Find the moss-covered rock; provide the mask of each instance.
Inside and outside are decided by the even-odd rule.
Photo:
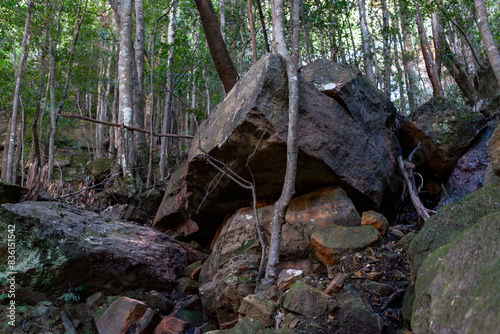
[[[287,293],[282,306],[293,312],[308,318],[313,318],[322,316],[327,312],[329,296],[321,291],[301,281],[297,281],[292,286]]]
[[[437,249],[426,259],[420,268],[416,282],[415,293],[415,299],[411,324],[415,333],[450,333],[477,334],[496,333],[500,327],[500,250],[498,246],[500,242],[500,210],[475,221],[475,224],[452,242]]]
[[[438,176],[450,169],[472,144],[486,123],[486,119],[483,114],[470,112],[466,107],[456,102],[442,98],[434,97],[421,106],[404,122],[399,130],[399,139],[404,150],[408,153],[420,144],[420,150],[423,156],[415,156],[414,162],[424,168],[427,173]]]
[[[371,307],[367,304],[357,292],[352,289],[348,289],[341,293],[336,297],[341,307],[339,317],[340,324],[339,325],[339,333],[344,334],[355,333],[378,334],[382,333],[384,325],[382,318],[372,311]]]
[[[410,267],[410,274],[412,283],[414,283],[419,268],[428,255],[443,246],[451,242],[482,217],[490,213],[500,210],[500,185],[488,185],[475,192],[461,200],[450,205],[443,207],[438,213],[427,220],[422,230],[415,236],[410,244],[408,251],[408,260]]]

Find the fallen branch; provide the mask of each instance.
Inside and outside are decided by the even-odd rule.
[[[418,214],[425,222],[430,216],[428,211],[421,202],[416,189],[415,190],[415,185],[411,171],[412,169],[408,167],[410,164],[404,162],[401,156],[398,157],[398,162],[400,170],[405,180],[411,200]],[[410,171],[410,173],[407,172]]]
[[[122,124],[114,123],[103,121],[98,120],[83,116],[74,115],[66,114],[59,114],[58,116],[62,117],[69,118],[77,119],[91,122],[110,126],[124,128],[133,131],[145,133],[150,134],[151,131],[136,127],[128,126]],[[168,134],[158,133],[153,133],[154,136],[159,137],[167,137],[178,138],[193,139],[193,136],[189,135]]]

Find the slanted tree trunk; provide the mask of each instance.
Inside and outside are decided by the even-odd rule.
[[[167,133],[171,131],[172,109],[172,91],[173,87],[172,80],[172,70],[174,58],[175,27],[177,3],[175,3],[170,13],[169,18],[168,34],[167,39],[167,44],[171,46],[168,55],[166,76],[167,80],[165,90],[165,104],[161,129],[161,133]],[[168,156],[171,151],[171,145],[168,144],[172,142],[172,140],[168,138],[161,138],[160,161],[160,179],[164,181],[166,177],[167,161]]]
[[[20,97],[22,86],[23,73],[28,56],[29,42],[31,35],[30,27],[32,10],[34,6],[34,0],[30,0],[28,3],[27,12],[23,36],[21,44],[21,55],[17,71],[13,103],[13,108],[11,118],[11,124],[9,134],[9,139],[7,143],[8,147],[6,151],[7,153],[5,180],[6,182],[11,183],[16,182],[13,179],[13,172],[14,152],[16,140],[17,124],[20,102]]]
[[[269,250],[265,279],[274,279],[276,276],[276,266],[279,261],[282,227],[285,222],[285,215],[291,200],[295,192],[295,181],[298,155],[297,136],[298,119],[299,115],[298,110],[298,103],[299,99],[297,69],[288,52],[285,40],[284,27],[284,15],[283,0],[272,0],[273,34],[274,48],[281,59],[285,62],[288,80],[289,108],[288,130],[287,141],[287,159],[284,184],[280,197],[274,206],[273,219],[273,225]]]
[[[370,31],[369,33],[366,17],[365,3],[364,0],[358,0],[358,5],[360,20],[360,27],[362,39],[363,52],[364,60],[365,73],[367,77],[373,84],[377,84],[374,72],[373,65],[373,60],[372,47],[370,41]]]
[[[483,0],[474,0],[474,4],[476,9],[477,23],[482,39],[487,51],[488,58],[491,64],[494,73],[500,85],[500,55],[495,43],[493,36],[490,29],[487,17],[487,12],[485,4]]]
[[[418,32],[421,46],[422,53],[424,60],[428,76],[430,81],[433,88],[433,96],[444,96],[443,89],[439,77],[438,69],[434,60],[432,54],[427,38],[426,32],[424,26],[422,15],[419,5],[416,0],[413,0],[415,6],[417,11],[416,15]]]
[[[265,22],[265,21],[260,0],[255,0],[256,3],[258,8],[259,16],[260,21],[263,35],[266,49],[267,52],[271,52],[269,44]]]
[[[229,92],[236,83],[238,79],[238,74],[234,64],[230,57],[220,31],[216,14],[211,0],[195,0],[195,1],[200,17],[210,51],[213,60],[218,74],[224,86],[226,93]]]

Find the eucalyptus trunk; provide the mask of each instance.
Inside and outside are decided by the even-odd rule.
[[[483,0],[474,0],[474,4],[476,9],[477,23],[482,39],[487,51],[488,58],[491,64],[494,73],[500,85],[500,55],[492,35],[489,25],[487,17],[487,12],[485,4]]]
[[[366,13],[365,4],[364,0],[358,0],[358,5],[360,20],[360,26],[362,41],[363,53],[365,73],[367,77],[373,84],[377,84],[374,72],[373,65],[373,61],[372,46],[370,42],[371,36],[370,38],[370,33],[368,27],[366,17]]]

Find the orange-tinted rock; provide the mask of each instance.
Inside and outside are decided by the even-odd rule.
[[[96,325],[99,333],[117,333],[125,334],[129,328],[142,317],[148,308],[146,304],[142,302],[125,297],[119,297],[109,306],[101,317],[97,320]]]
[[[378,244],[381,237],[379,232],[372,226],[345,227],[341,226],[334,226],[314,233],[311,237],[311,244],[319,260],[326,265],[332,265],[337,264],[341,256],[345,253],[358,251],[370,246]]]
[[[376,228],[381,234],[381,235],[385,235],[389,226],[389,224],[386,218],[381,214],[377,212],[373,211],[367,211],[362,213],[361,224],[364,225],[370,225]]]
[[[186,331],[189,325],[184,321],[173,317],[165,316],[155,329],[153,333],[154,334],[182,334],[187,333]]]

